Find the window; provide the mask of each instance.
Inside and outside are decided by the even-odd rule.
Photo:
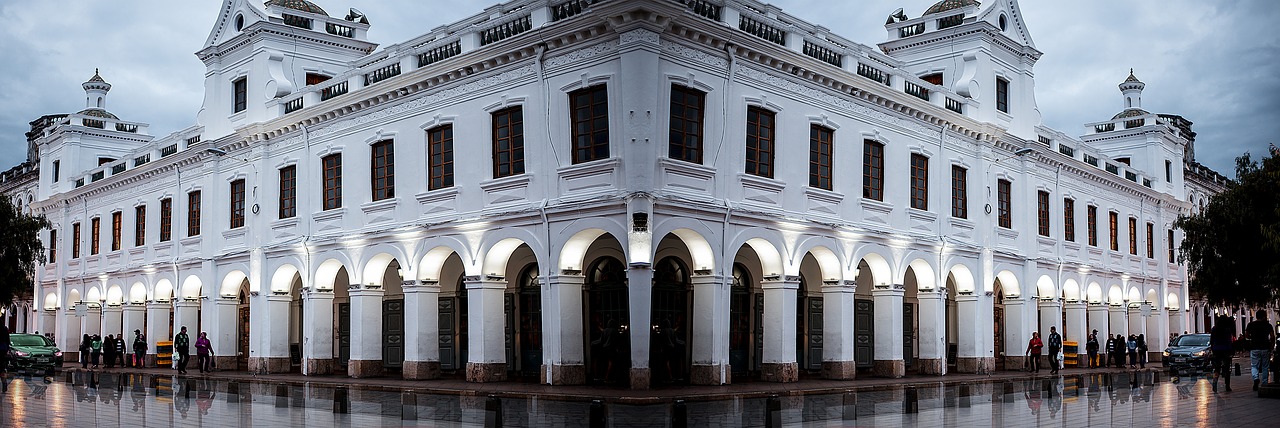
[[[245,180],[239,179],[230,183],[230,221],[229,228],[233,229],[245,226],[245,211],[246,191]]]
[[[998,180],[997,184],[998,202],[998,225],[1003,228],[1012,228],[1011,202],[1011,182],[1004,180]]]
[[[943,73],[934,73],[919,77],[923,80],[931,84],[941,86],[943,83]]]
[[[81,223],[74,223],[72,227],[73,229],[72,256],[73,260],[80,257],[81,243]]]
[[[1009,82],[1002,78],[996,78],[996,106],[998,110],[1005,113],[1009,113]]]
[[[1168,263],[1175,263],[1175,256],[1174,233],[1174,229],[1167,229],[1167,241]]]
[[[95,217],[91,221],[91,240],[90,255],[96,255],[99,253],[100,243],[100,218]]]
[[[1037,191],[1037,214],[1039,235],[1047,237],[1050,235],[1050,196],[1048,192],[1044,191]]]
[[[810,125],[810,157],[809,186],[827,190],[832,190],[832,168],[833,130],[817,125]]]
[[[1155,224],[1147,223],[1147,259],[1156,259],[1156,228]]]
[[[1165,160],[1165,170],[1166,182],[1172,183],[1172,162],[1168,160]]]
[[[879,201],[883,201],[883,177],[884,145],[878,142],[868,140],[864,140],[864,170],[863,197],[869,199]]]
[[[758,107],[749,107],[747,115],[746,152],[745,159],[745,172],[748,174],[771,178],[773,174],[772,167],[773,162],[774,124],[775,113]]]
[[[523,128],[522,107],[518,106],[492,113],[493,140],[494,178],[523,174],[524,170]]]
[[[910,158],[911,196],[911,207],[917,209],[924,210],[928,210],[928,158],[919,154],[912,154]]]
[[[188,194],[188,204],[187,235],[188,237],[200,235],[200,223],[201,219],[200,215],[201,205],[201,191],[193,191]]]
[[[117,211],[112,214],[112,236],[111,251],[119,251],[122,246],[122,212]]]
[[[705,103],[705,93],[687,87],[672,85],[671,94],[671,108],[669,130],[669,150],[668,157],[672,159],[701,164],[702,160],[703,133],[703,115]]]
[[[609,158],[608,102],[607,89],[605,85],[599,85],[574,91],[569,94],[571,107],[572,125],[573,157],[574,164]]]
[[[60,173],[60,161],[55,159],[52,163],[52,182],[58,182],[60,178],[59,179]]]
[[[372,200],[377,201],[394,197],[394,145],[392,140],[385,140],[372,145],[372,156],[371,163],[372,173],[371,177],[372,191]]]
[[[959,166],[952,166],[952,200],[953,204],[952,217],[967,219],[967,170]]]
[[[1118,213],[1113,211],[1109,213],[1110,235],[1110,249],[1113,251],[1119,251],[1118,240]]]
[[[159,240],[162,242],[168,242],[171,238],[172,226],[172,198],[161,199],[160,208],[160,235]]]
[[[146,205],[135,207],[135,246],[141,246],[145,245],[146,227]]]
[[[49,263],[56,263],[57,259],[57,230],[50,230],[49,247]]]
[[[322,186],[323,210],[328,210],[340,208],[342,204],[341,185],[341,153],[326,156],[322,158]]]
[[[1097,207],[1091,205],[1087,207],[1087,225],[1088,245],[1098,247],[1097,211]]]
[[[233,113],[237,113],[245,110],[247,106],[247,79],[243,77],[233,81]]]
[[[1128,226],[1130,250],[1129,250],[1131,255],[1137,255],[1137,250],[1138,246],[1137,239],[1137,218],[1130,217],[1128,220]]]
[[[1076,242],[1075,231],[1075,223],[1074,200],[1069,198],[1064,198],[1063,203],[1064,239],[1071,242]]]
[[[280,219],[296,217],[297,207],[297,176],[296,165],[290,165],[279,170],[280,177],[279,186],[280,190],[279,201],[279,211],[278,216]]]
[[[305,81],[307,86],[315,85],[327,81],[332,77],[322,74],[308,72],[310,73],[306,73]]]
[[[444,125],[427,131],[428,136],[429,164],[429,190],[434,190],[452,187],[454,183],[453,152],[453,134],[452,125]]]

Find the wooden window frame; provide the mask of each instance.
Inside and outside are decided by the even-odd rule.
[[[77,222],[72,225],[73,236],[72,245],[72,259],[79,259],[81,252],[81,242],[82,238],[81,233],[81,223]]]
[[[688,87],[672,84],[671,90],[668,158],[702,165],[704,141],[703,134],[705,106],[705,92]]]
[[[810,129],[809,186],[825,190],[832,190],[833,186],[832,172],[833,168],[832,164],[834,144],[834,130],[817,124],[811,124]]]
[[[1176,256],[1176,251],[1174,242],[1175,238],[1174,231],[1173,229],[1167,229],[1167,234],[1168,244],[1167,242],[1168,263],[1173,263],[1176,261],[1175,254]]]
[[[1099,246],[1098,245],[1097,211],[1097,206],[1091,205],[1087,205],[1087,225],[1088,245],[1095,247]]]
[[[230,219],[229,228],[233,229],[240,228],[245,226],[246,184],[244,179],[239,179],[231,182],[229,187]]]
[[[1012,190],[1010,180],[999,179],[997,182],[998,210],[998,224],[1000,228],[1012,229],[1012,208],[1011,204]]]
[[[1075,225],[1074,199],[1064,197],[1063,202],[1064,239],[1067,241],[1076,242]]]
[[[1146,226],[1146,236],[1147,258],[1154,259],[1154,224],[1147,221]]]
[[[247,109],[247,77],[241,77],[232,81],[233,103],[233,113],[238,113]]]
[[[1128,217],[1129,235],[1129,239],[1130,255],[1138,255],[1138,246],[1137,219],[1134,217]]]
[[[199,236],[201,233],[201,195],[201,191],[197,190],[188,193],[187,237]]]
[[[493,165],[493,178],[498,178],[525,174],[524,163],[523,112],[522,106],[515,106],[496,111],[491,114]]]
[[[100,244],[100,217],[94,217],[91,221],[91,237],[90,255],[95,255],[99,254]]]
[[[278,205],[278,218],[281,219],[297,217],[297,165],[290,165],[279,169],[279,185],[280,191]]]
[[[995,86],[996,94],[996,107],[1000,112],[1009,113],[1009,103],[1010,105],[1009,91],[1010,81],[1001,77],[997,77]]]
[[[118,251],[122,249],[122,241],[123,215],[122,211],[117,211],[112,213],[112,234],[111,251]]]
[[[749,106],[747,113],[744,170],[746,174],[769,178],[774,176],[774,153],[776,146],[776,113],[767,109],[756,106]]]
[[[1051,232],[1050,215],[1050,194],[1046,191],[1037,191],[1037,215],[1039,236],[1049,237]]]
[[[342,153],[335,153],[321,157],[322,173],[322,210],[328,210],[337,209],[342,207],[342,187],[341,183],[342,175]]]
[[[436,190],[454,187],[454,177],[453,125],[446,124],[427,130],[429,175],[428,190]]]
[[[1118,234],[1118,229],[1119,225],[1118,220],[1118,212],[1113,211],[1109,211],[1110,235],[1109,234],[1110,242],[1110,247],[1111,251],[1119,251]]]
[[[170,241],[172,237],[172,198],[165,198],[160,201],[160,227],[159,242],[165,242]]]
[[[371,200],[376,201],[395,198],[394,150],[394,140],[382,140],[371,145]]]
[[[863,198],[878,201],[883,201],[884,195],[884,144],[880,142],[872,140],[864,140],[863,161]]]
[[[139,247],[145,245],[146,233],[146,215],[147,205],[141,205],[136,207],[135,208],[135,246]]]
[[[928,188],[929,158],[923,154],[913,153],[910,157],[910,204],[911,208],[928,211]]]
[[[50,234],[49,243],[50,241],[49,250],[49,256],[48,263],[56,264],[57,260],[57,245],[58,241],[56,229],[51,229]]]
[[[952,217],[964,219],[967,219],[967,169],[958,165],[952,165]]]
[[[609,101],[607,85],[601,84],[575,90],[568,94],[570,105],[570,121],[572,152],[572,163],[577,164],[610,158],[609,117],[608,105]]]

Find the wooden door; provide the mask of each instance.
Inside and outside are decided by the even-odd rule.
[[[874,353],[874,304],[873,300],[869,300],[855,299],[854,323],[855,335],[855,359],[857,368],[871,368],[873,365]]]
[[[382,336],[383,358],[383,368],[395,369],[402,368],[404,360],[404,299],[383,300],[383,332]]]

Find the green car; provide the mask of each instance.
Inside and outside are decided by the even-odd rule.
[[[9,356],[9,365],[11,370],[36,370],[51,371],[55,368],[61,368],[63,364],[63,353],[55,346],[53,342],[44,336],[32,334],[10,334],[11,349]]]

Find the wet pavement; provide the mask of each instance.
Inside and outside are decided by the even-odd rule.
[[[851,426],[1276,426],[1280,418],[1280,400],[1258,398],[1246,376],[1234,377],[1235,392],[1213,393],[1208,380],[1200,376],[1174,378],[1156,371],[1065,371],[1064,376],[1033,376],[1011,372],[993,376],[858,380],[851,382],[811,381],[789,384],[750,383],[731,387],[688,387],[635,391],[580,387],[558,387],[555,394],[532,392],[547,387],[515,383],[475,385],[463,390],[399,386],[390,380],[314,379],[298,376],[273,378],[232,372],[205,376],[175,376],[172,371],[154,370],[138,373],[69,370],[50,377],[10,376],[6,393],[0,394],[0,426],[102,427],[203,426],[217,427],[346,426],[496,426],[543,426],[680,427]],[[705,393],[735,387],[739,393]]]

